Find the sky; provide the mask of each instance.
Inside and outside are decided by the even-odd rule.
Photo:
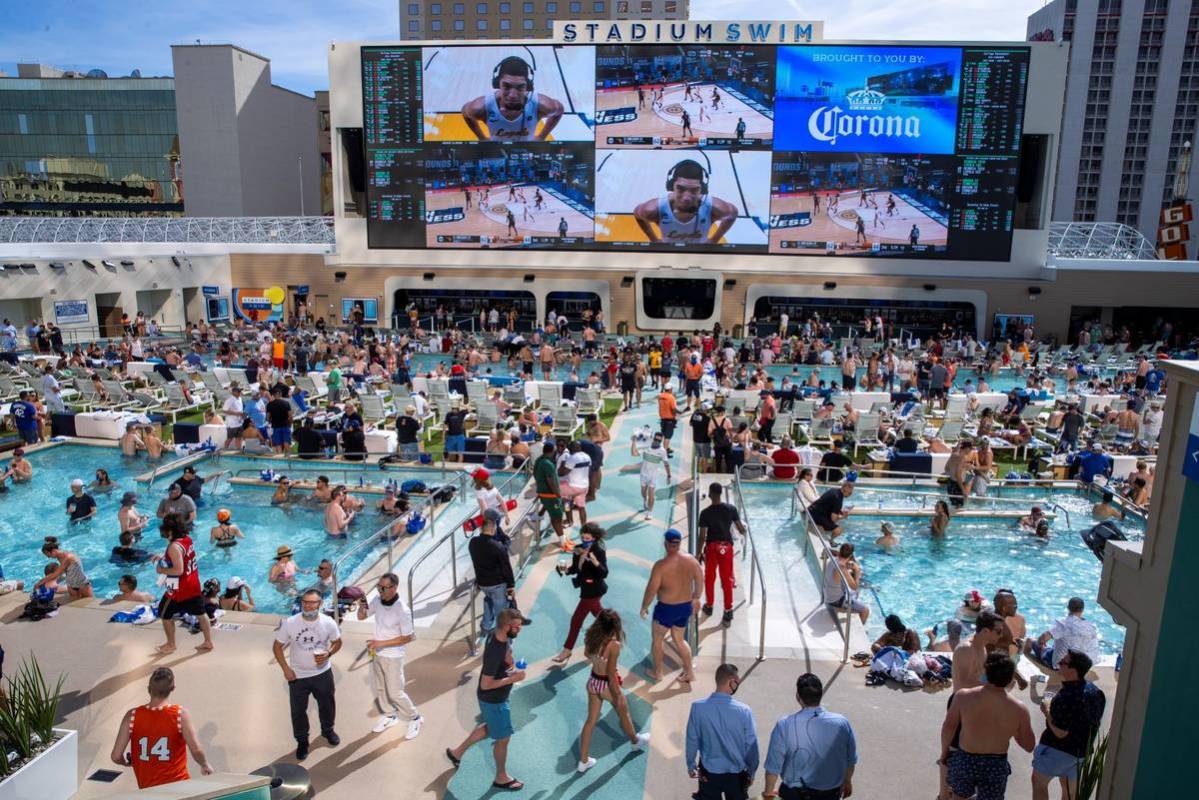
[[[171,75],[171,43],[232,43],[271,59],[273,83],[307,94],[327,87],[326,46],[330,41],[398,38],[398,0],[192,0],[180,3],[145,0],[72,1],[62,0],[0,0],[4,22],[0,27],[0,70],[14,77],[17,62],[38,62],[86,72],[99,67],[115,78],[138,68],[143,76]],[[789,0],[692,0],[692,19],[788,19],[825,20],[825,39],[960,40],[1025,40],[1026,16],[1044,4],[1043,0],[842,0],[835,3]],[[761,8],[767,4],[771,9],[765,17]]]

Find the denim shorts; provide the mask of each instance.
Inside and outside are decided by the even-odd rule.
[[[1032,766],[1035,771],[1054,778],[1066,778],[1070,780],[1077,780],[1079,759],[1074,756],[1043,744],[1038,744],[1033,753]]]
[[[465,435],[460,434],[458,435],[447,435],[445,438],[445,445],[444,449],[446,453],[463,453],[465,450]]]
[[[491,703],[479,699],[479,704],[484,722],[487,726],[489,738],[495,741],[506,739],[512,736],[514,731],[511,720],[510,707],[507,700],[501,703]]]

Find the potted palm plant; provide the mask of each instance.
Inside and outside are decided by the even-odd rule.
[[[1096,796],[1103,774],[1109,738],[1107,734],[1097,735],[1090,738],[1086,754],[1078,763],[1078,776],[1076,792],[1069,800],[1091,800]]]
[[[77,790],[77,735],[75,731],[54,728],[65,675],[61,675],[52,686],[46,679],[36,659],[30,655],[7,681],[7,687],[0,692],[0,797],[16,800],[68,800]]]

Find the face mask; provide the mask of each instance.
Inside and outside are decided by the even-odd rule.
[[[307,621],[312,621],[316,620],[319,616],[320,612],[317,610],[311,611],[303,610],[301,613],[303,619]]]

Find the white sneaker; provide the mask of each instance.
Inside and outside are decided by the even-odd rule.
[[[409,722],[407,731],[405,735],[405,740],[411,740],[417,737],[420,733],[423,722],[423,717],[419,716],[417,718]]]
[[[639,733],[636,737],[636,742],[631,746],[636,750],[646,750],[650,741],[650,733]]]
[[[398,717],[393,715],[388,715],[381,718],[379,722],[373,727],[372,731],[375,733],[380,733],[399,723]]]
[[[648,511],[647,511],[644,516],[645,521],[652,521],[653,517],[652,512]]]
[[[579,761],[577,764],[577,771],[581,774],[586,772],[596,765],[597,761],[594,757],[590,757],[585,761]]]

